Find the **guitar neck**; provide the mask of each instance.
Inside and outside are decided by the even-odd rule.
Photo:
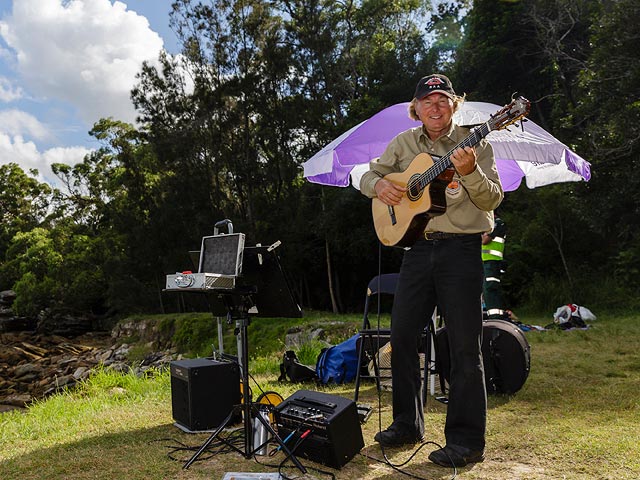
[[[412,180],[412,186],[416,185],[421,190],[425,188],[439,175],[452,165],[450,158],[452,154],[456,149],[469,146],[470,147],[474,146],[477,144],[492,131],[490,124],[486,122],[472,131],[466,138],[438,160],[425,172],[421,174],[416,179]],[[417,181],[417,185],[413,183]]]

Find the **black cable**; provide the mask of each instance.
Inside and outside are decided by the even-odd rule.
[[[406,461],[400,464],[393,464],[386,454],[384,447],[381,442],[379,445],[384,459],[383,460],[361,453],[365,457],[387,465],[399,473],[420,480],[429,480],[419,476],[405,471],[400,468],[408,464],[423,447],[430,444],[434,445],[440,449],[443,448],[435,442],[428,441],[422,443],[410,456]],[[380,344],[381,312],[381,276],[382,254],[382,243],[378,241],[378,287],[377,310],[377,351],[373,354],[378,356],[379,361]],[[377,393],[378,401],[378,431],[382,432],[381,414],[382,408],[382,388],[379,388]],[[457,476],[457,469],[449,457],[453,467],[453,474],[450,480],[454,480]],[[380,385],[380,367],[378,364],[378,381],[377,385]],[[428,381],[425,377],[424,382]],[[428,360],[425,357],[425,362]]]
[[[285,467],[285,463],[295,455],[295,452],[299,447],[312,433],[314,428],[310,421],[314,419],[314,417],[299,420],[295,429],[290,432],[288,436],[283,439],[283,443],[285,443],[291,438],[295,438],[298,433],[302,430],[305,429],[305,430],[296,441],[284,458],[277,467],[278,468],[278,472],[283,480],[294,480],[300,477],[289,477],[281,470]],[[333,480],[335,480],[335,475],[331,472],[320,469],[315,467],[305,466],[306,470],[312,470],[323,475],[327,475]],[[278,451],[282,450],[280,446],[270,451],[269,456],[274,456]],[[293,468],[294,464],[286,467],[287,468]]]
[[[296,450],[303,442],[306,438],[311,432],[311,429],[307,429],[306,431],[302,433],[295,443],[289,450],[290,451],[281,462],[278,470],[279,474],[281,469],[286,462],[288,460],[294,455]],[[285,478],[284,475],[280,474]]]
[[[296,450],[306,439],[311,434],[312,430],[311,427],[300,436],[294,445],[290,450],[290,454],[285,457],[280,464],[278,470],[280,477],[284,480],[295,480],[300,477],[290,477],[285,474],[282,470],[284,468],[286,461],[290,459],[294,455]],[[312,470],[318,473],[329,476],[333,480],[335,480],[335,474],[331,472],[323,470],[318,468],[306,466],[305,468],[308,470]]]
[[[337,479],[336,478],[334,473],[324,470],[318,468],[306,466],[307,470],[311,470],[317,473],[327,476],[333,480]],[[288,477],[280,468],[278,472],[283,480],[296,480],[299,478],[304,478],[298,476],[292,477]],[[286,468],[291,468],[294,466],[290,466]]]
[[[282,443],[285,444],[289,439],[294,438],[296,434],[300,431],[302,424],[300,424],[296,429],[291,431],[283,440],[282,438]],[[269,456],[273,456],[278,453],[282,448],[281,444],[279,446],[275,448],[270,452],[269,451]]]
[[[378,366],[378,380],[376,384],[377,389],[378,411],[378,432],[382,432],[381,414],[382,410],[382,393],[380,365],[379,366],[380,356],[380,347],[381,349],[380,340],[381,316],[381,287],[382,243],[378,241],[378,287],[377,310],[377,330],[378,332],[376,346],[376,350],[374,353],[374,361]],[[377,360],[375,357],[377,354]]]
[[[388,466],[399,473],[420,480],[429,480],[406,471],[399,468],[410,462],[421,449],[425,446],[431,444],[441,448],[443,448],[435,442],[428,441],[422,443],[414,453],[404,462],[400,464],[394,464],[389,460],[384,451],[384,447],[380,444],[384,459],[382,459],[360,452],[360,455]],[[457,477],[457,470],[447,453],[447,456],[451,462],[453,470],[452,476],[449,480],[455,480]]]
[[[207,447],[206,451],[208,455],[199,457],[198,460],[206,460],[218,454],[224,454],[234,451],[230,444],[238,446],[242,444],[242,439],[238,434],[241,430],[237,430],[230,433],[226,439],[221,439],[213,443]],[[183,459],[177,458],[174,455],[181,452],[195,452],[199,450],[200,446],[189,446],[173,438],[162,438],[151,442],[171,441],[175,443],[174,445],[165,445],[165,448],[169,449],[167,456],[170,460],[183,462],[187,460]]]
[[[261,386],[260,385],[250,373],[248,372],[249,379],[253,381],[258,390],[260,391],[261,395],[264,395],[265,393]]]

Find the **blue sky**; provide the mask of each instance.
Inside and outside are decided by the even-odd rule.
[[[0,164],[17,163],[24,169],[37,168],[40,181],[57,182],[50,170],[51,163],[76,164],[98,144],[87,133],[98,119],[109,116],[133,123],[136,115],[128,95],[143,61],[155,62],[162,48],[172,54],[178,54],[177,39],[168,26],[172,0],[0,0]]]

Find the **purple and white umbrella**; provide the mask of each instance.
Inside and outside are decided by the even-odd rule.
[[[524,123],[524,131],[516,126],[490,132],[487,137],[493,148],[499,175],[505,192],[518,189],[523,177],[530,188],[562,182],[589,181],[591,175],[589,163],[531,120]],[[358,189],[360,176],[368,170],[368,162],[381,155],[391,139],[400,132],[420,125],[419,121],[411,120],[408,116],[408,103],[400,103],[387,108],[349,130],[330,143],[303,164],[305,178],[314,183],[344,187],[351,184]],[[482,102],[463,102],[461,109],[453,117],[459,125],[474,125],[484,123],[502,107]]]

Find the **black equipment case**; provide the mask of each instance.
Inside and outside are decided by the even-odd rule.
[[[503,320],[485,320],[483,324],[483,332],[482,351],[487,393],[492,394],[513,394],[520,390],[528,377],[530,369],[530,347],[523,332],[513,323]],[[450,358],[446,326],[436,331],[436,364],[439,375],[449,382],[450,376]]]

